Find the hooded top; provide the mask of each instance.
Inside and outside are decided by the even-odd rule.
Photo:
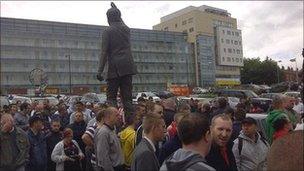
[[[178,150],[166,160],[164,162],[160,169],[160,171],[183,171],[188,170],[188,171],[207,170],[214,171],[216,170],[212,167],[206,164],[206,161],[204,157],[197,153],[194,153],[193,151],[182,149],[180,149]]]
[[[269,112],[267,117],[266,120],[266,133],[268,138],[268,142],[271,144],[272,142],[273,134],[275,131],[273,127],[273,123],[278,119],[282,117],[284,117],[288,118],[288,116],[283,112],[285,111],[279,110],[274,110],[270,112]]]

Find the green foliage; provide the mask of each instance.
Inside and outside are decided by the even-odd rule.
[[[258,84],[265,84],[270,85],[278,82],[278,71],[279,73],[279,81],[281,82],[283,79],[283,73],[277,64],[277,62],[267,57],[266,60],[262,61],[258,58],[254,58],[250,59],[246,58],[244,60],[244,65],[241,69],[241,83],[244,84],[251,84],[249,83]]]

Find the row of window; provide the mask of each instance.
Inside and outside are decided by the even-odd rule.
[[[232,23],[224,21],[217,20],[213,20],[213,25],[216,26],[222,26],[232,28]]]
[[[239,37],[241,33],[240,32],[236,32],[228,30],[224,31],[226,30],[222,30],[223,34],[231,35],[234,36],[234,35],[238,37],[238,35]]]
[[[193,18],[189,18],[188,20],[184,20],[182,21],[182,25],[186,25],[188,23],[193,23]],[[162,30],[167,31],[169,30],[169,27],[163,27],[165,28]],[[175,22],[175,28],[179,27],[178,26],[177,22],[176,24]],[[193,31],[193,30],[192,29],[192,31]]]
[[[240,63],[238,62],[242,63],[242,58],[233,58],[235,57],[230,58],[232,57],[228,57],[226,58],[227,62],[235,62]],[[222,61],[225,62],[225,57],[222,57]]]
[[[240,41],[228,39],[226,39],[226,44],[230,44],[234,45],[232,44],[236,45],[240,45],[241,47],[242,43],[241,41]],[[224,43],[224,39],[222,37],[221,39],[221,43]]]
[[[228,53],[233,53],[236,54],[234,53],[238,54],[242,54],[242,50],[237,49],[233,49],[229,48],[227,50]],[[223,49],[226,54],[226,48]]]

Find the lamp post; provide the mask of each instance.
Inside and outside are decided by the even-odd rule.
[[[279,66],[278,64],[277,71],[277,83],[279,83]],[[278,63],[283,62],[280,60],[278,61],[276,62]]]
[[[290,59],[290,62],[295,62],[296,78],[297,84],[298,82],[298,76],[297,63],[296,58],[292,58],[294,59]]]
[[[72,85],[71,80],[71,55],[69,54],[65,56],[68,57],[69,69],[69,92],[70,96],[71,94],[72,90],[71,92],[72,88],[71,90]]]

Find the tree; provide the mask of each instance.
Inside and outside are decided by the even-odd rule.
[[[260,58],[251,58],[253,59],[245,58],[244,61],[244,65],[241,69],[241,80],[242,84],[251,84],[249,83],[258,84],[265,84],[270,85],[278,82],[278,74],[279,72],[279,77],[280,83],[283,79],[283,71],[278,67],[277,62],[267,57],[264,61],[261,61]]]

